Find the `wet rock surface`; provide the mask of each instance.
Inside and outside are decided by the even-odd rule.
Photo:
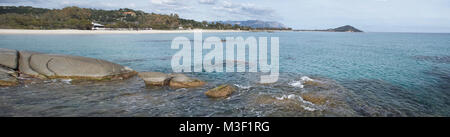
[[[227,97],[233,93],[236,89],[232,86],[228,85],[221,85],[213,89],[209,90],[206,92],[205,93],[206,96],[213,98],[222,98]]]
[[[138,75],[141,79],[143,79],[146,85],[149,86],[163,86],[167,85],[168,81],[170,78],[168,74],[166,74],[159,72],[139,72]]]
[[[168,86],[175,89],[180,88],[191,88],[203,86],[207,83],[202,81],[201,80],[189,77],[184,74],[178,74],[180,73],[174,74],[167,74],[159,72],[140,72],[138,75],[146,84],[147,87],[157,87]]]
[[[14,86],[18,84],[18,81],[16,77],[17,77],[17,73],[16,73],[12,70],[0,67],[0,86]]]
[[[169,86],[173,88],[186,88],[199,87],[205,85],[206,83],[198,79],[191,78],[183,74],[171,74],[170,76],[172,77],[169,83]]]

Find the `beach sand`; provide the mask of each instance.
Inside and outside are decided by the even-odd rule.
[[[193,33],[196,31],[200,31],[204,33],[210,33],[231,32],[245,32],[247,31],[235,30],[203,30],[199,29],[191,30],[138,30],[140,31],[132,30],[34,30],[14,29],[0,29],[0,34],[149,34],[170,33]]]

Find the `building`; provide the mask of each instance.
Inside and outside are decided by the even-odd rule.
[[[93,28],[92,26],[92,30],[104,30],[105,28],[105,26],[104,25],[92,22]]]
[[[129,11],[131,12],[123,12],[123,16],[124,15],[136,16],[136,14],[137,13],[133,12]]]

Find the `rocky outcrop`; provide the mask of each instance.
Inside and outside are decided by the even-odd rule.
[[[200,80],[191,78],[186,76],[187,75],[181,74],[172,74],[171,77],[169,84],[170,87],[177,88],[189,88],[202,86],[207,83]]]
[[[5,49],[0,49],[0,85],[7,86],[16,85],[18,74],[41,78],[65,78],[81,80],[102,80],[123,79],[131,77],[137,74],[134,70],[117,64],[102,60],[91,58],[76,56],[49,54],[44,54],[36,52],[20,51]]]
[[[143,79],[147,87],[156,86],[169,86],[173,88],[191,88],[203,86],[203,85],[207,83],[197,79],[191,78],[183,74],[166,74],[158,72],[141,72],[137,75],[142,79]]]
[[[207,97],[218,98],[222,98],[227,97],[232,94],[235,90],[235,88],[229,85],[222,85],[220,86],[215,88],[207,91],[206,93],[205,91],[205,95],[209,96]]]
[[[18,52],[15,50],[6,49],[0,48],[0,65],[6,67],[13,69],[17,69],[18,63]]]
[[[167,84],[170,79],[169,75],[159,72],[141,72],[137,74],[142,79],[143,79],[146,85],[149,86],[162,86],[169,85]]]
[[[117,64],[102,60],[84,57],[66,55],[44,54],[34,52],[20,51],[19,54],[20,58],[19,63],[19,71],[22,73],[33,76],[43,76],[49,78],[60,78],[83,79],[103,80],[106,79],[108,80],[113,79],[124,79],[136,75],[136,72],[129,68]]]

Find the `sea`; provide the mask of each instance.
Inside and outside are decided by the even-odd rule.
[[[149,87],[137,76],[124,80],[104,81],[88,81],[76,82],[70,79],[35,80],[21,77],[19,86],[9,87],[0,87],[0,116],[77,116],[100,117],[106,116],[119,117],[276,117],[411,117],[430,117],[450,116],[450,34],[442,33],[382,33],[375,32],[353,33],[327,32],[229,32],[225,33],[203,33],[204,38],[215,36],[224,39],[228,37],[269,37],[279,37],[279,77],[277,82],[269,84],[259,84],[261,73],[255,72],[187,72],[183,74],[208,82],[205,86],[193,88]],[[172,58],[179,50],[171,48],[172,40],[177,37],[186,37],[193,40],[194,33],[179,33],[175,34],[62,34],[0,34],[0,48],[4,48],[54,54],[64,54],[102,59],[129,67],[139,72],[154,72],[173,73],[171,62]],[[236,92],[225,98],[209,98],[203,92],[226,83],[236,88]]]

